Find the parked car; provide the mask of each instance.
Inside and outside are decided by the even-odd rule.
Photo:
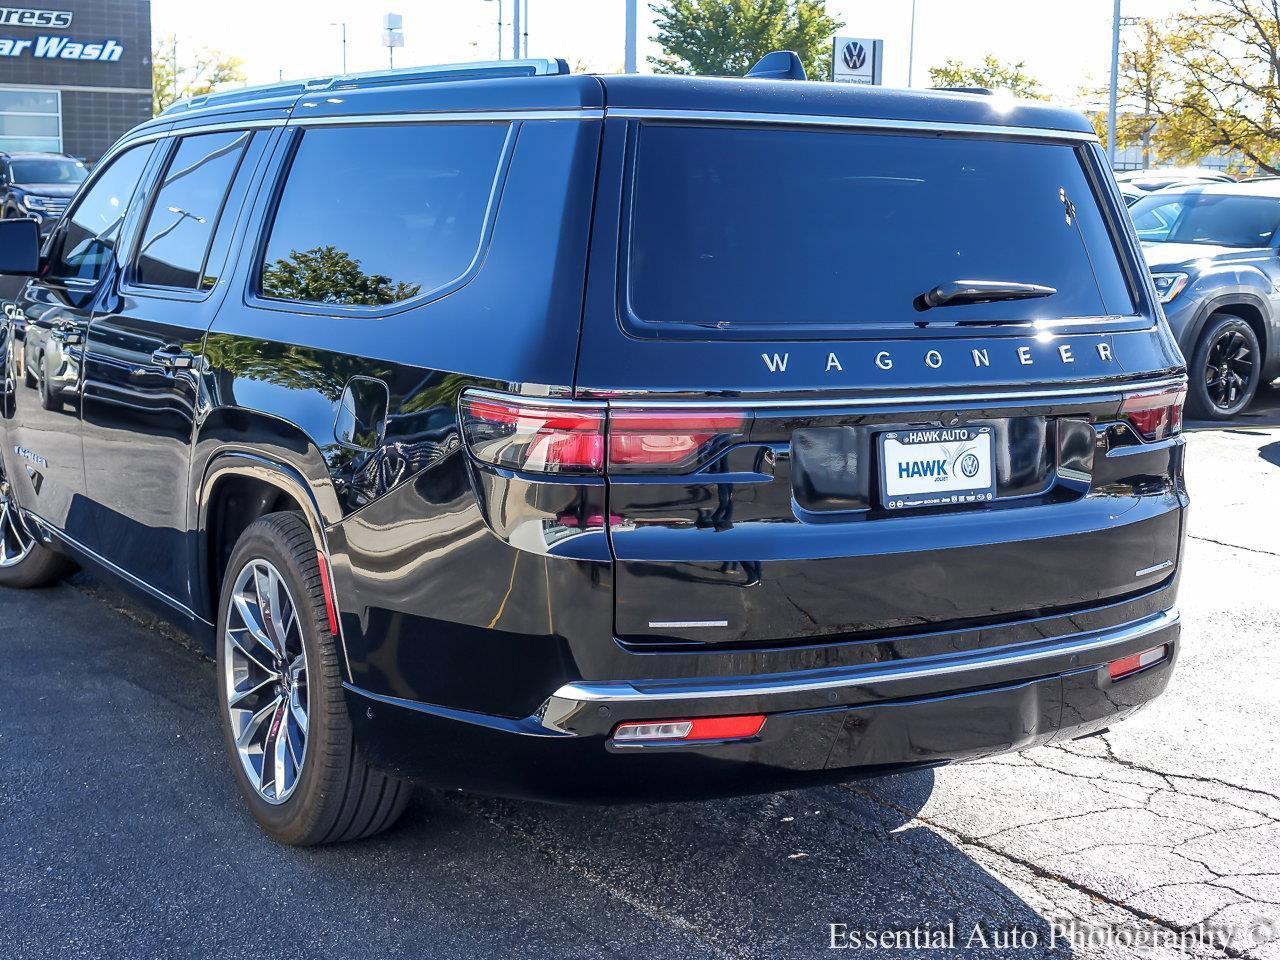
[[[1166,188],[1173,185],[1205,182],[1222,183],[1232,183],[1235,178],[1224,172],[1210,168],[1194,167],[1168,167],[1119,172],[1115,176],[1117,181],[1123,187],[1130,187],[1147,192]]]
[[[69,202],[88,175],[88,168],[83,161],[64,154],[36,152],[0,153],[0,210],[4,218],[31,217],[39,223],[42,235],[47,234],[64,212]]]
[[[1259,386],[1280,377],[1280,237],[1280,179],[1234,184],[1212,184],[1171,188],[1153,193],[1129,208],[1171,328],[1190,364],[1188,407],[1198,417],[1221,420],[1240,414],[1251,402]]]
[[[0,221],[0,269],[33,275],[8,313],[60,325],[81,350],[77,385],[52,412],[13,376],[13,341],[0,337],[4,369],[0,584],[29,587],[62,577],[72,559],[106,570],[192,631],[215,654],[218,707],[231,769],[252,815],[278,841],[304,845],[369,836],[395,821],[414,782],[526,798],[603,801],[712,796],[844,781],[1092,735],[1134,712],[1165,689],[1178,652],[1177,580],[1185,506],[1181,418],[1186,372],[1088,119],[1032,102],[774,80],[570,75],[562,61],[511,61],[240,90],[184,103],[132,131],[102,160],[36,261],[34,232],[25,220]],[[801,76],[793,54],[766,58],[774,76]],[[335,170],[358,172],[363,191],[333,191]]]

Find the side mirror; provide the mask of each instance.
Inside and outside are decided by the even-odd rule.
[[[40,243],[38,222],[34,218],[0,219],[0,274],[27,276],[38,275],[40,262]]]

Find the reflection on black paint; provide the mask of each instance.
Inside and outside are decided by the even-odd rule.
[[[360,261],[331,244],[304,251],[292,250],[288,256],[279,258],[263,269],[262,288],[264,295],[276,299],[332,304],[373,306],[390,304],[416,296],[421,288],[419,284],[396,280],[383,274],[363,272]]]

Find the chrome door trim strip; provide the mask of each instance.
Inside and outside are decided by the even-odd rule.
[[[646,393],[643,399],[605,397],[601,395],[588,395],[585,399],[608,400],[610,407],[627,408],[635,407],[694,408],[732,406],[754,408],[774,408],[914,406],[931,406],[997,402],[1020,403],[1063,398],[1082,398],[1104,400],[1126,393],[1186,385],[1186,377],[1169,377],[1156,380],[1138,380],[1088,386],[974,393],[933,393],[925,391],[914,394],[905,394],[851,397],[842,399],[818,398],[809,400],[791,399],[753,399],[748,395],[700,400],[664,400],[660,394]]]
[[[40,529],[62,541],[71,548],[120,577],[132,585],[190,618],[194,621],[212,627],[213,625],[201,617],[185,604],[154,587],[81,543],[63,531],[53,526],[34,514],[24,511],[24,516],[35,523]]]
[[[547,700],[539,714],[543,725],[564,732],[561,722],[586,705],[607,705],[613,703],[643,703],[664,704],[669,702],[784,695],[844,688],[855,688],[969,673],[1018,665],[1048,659],[1082,655],[1147,636],[1177,625],[1180,621],[1179,610],[1174,607],[1153,616],[1115,628],[1068,636],[1050,645],[1040,644],[1031,649],[1006,649],[995,651],[976,651],[916,664],[860,666],[832,676],[828,670],[821,679],[792,679],[754,685],[698,686],[670,689],[657,688],[648,693],[627,682],[576,682],[563,685]]]
[[[1095,133],[1057,129],[936,121],[816,115],[649,108],[609,108],[605,110],[606,118],[653,120],[706,121],[752,124],[829,126],[870,130],[987,135],[1006,137],[1063,140],[1078,142],[1099,142]]]

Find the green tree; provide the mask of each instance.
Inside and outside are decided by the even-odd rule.
[[[1142,143],[1144,167],[1152,163],[1159,127],[1158,105],[1169,100],[1176,79],[1167,44],[1170,27],[1169,22],[1144,18],[1129,23],[1122,37],[1117,88],[1117,148],[1122,149]],[[1104,147],[1109,143],[1108,110],[1093,112],[1091,119]],[[1082,90],[1082,95],[1093,101],[1105,103],[1109,96],[1109,85]]]
[[[420,285],[394,281],[386,275],[364,273],[359,261],[332,245],[323,245],[304,251],[293,250],[288,257],[279,258],[263,270],[263,289],[280,298],[321,303],[348,305],[383,305],[407,299],[419,293]]]
[[[798,55],[811,79],[826,79],[830,76],[831,38],[844,24],[827,13],[825,0],[665,0],[654,6],[657,39],[664,53],[648,60],[657,73],[732,76],[742,76],[764,55],[775,50],[792,50]]]
[[[240,58],[203,47],[197,49],[186,64],[178,62],[176,38],[172,35],[155,41],[152,56],[153,90],[153,114],[159,114],[174,102],[190,97],[203,95],[232,84],[244,83],[243,63]]]
[[[1028,73],[1024,61],[1007,64],[988,53],[979,64],[971,65],[956,59],[949,59],[940,66],[930,67],[929,72],[932,85],[939,87],[977,87],[995,90],[1006,90],[1019,98],[1047,99],[1038,81]]]

